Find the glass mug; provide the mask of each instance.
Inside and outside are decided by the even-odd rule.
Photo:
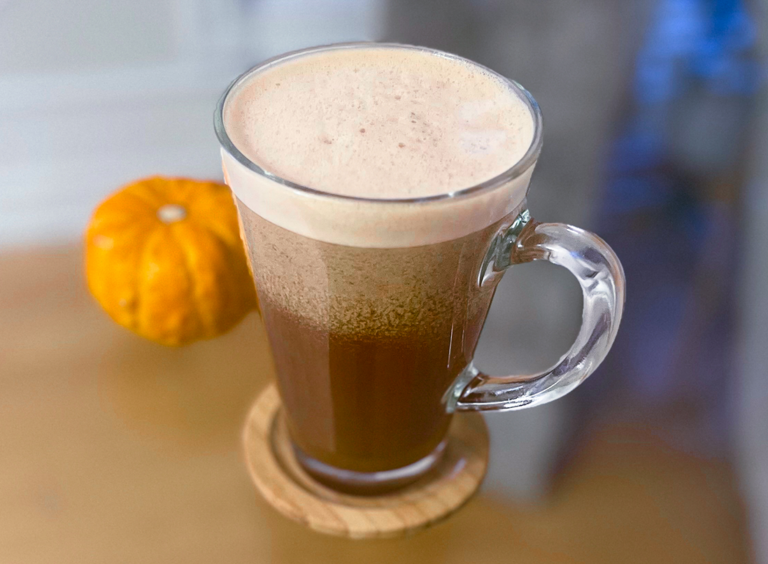
[[[623,311],[625,280],[620,262],[608,245],[594,234],[569,225],[533,221],[525,202],[530,178],[542,146],[542,117],[535,99],[517,83],[500,77],[528,107],[535,131],[528,152],[506,172],[476,186],[436,196],[388,200],[339,195],[316,190],[273,175],[243,155],[227,135],[228,102],[248,77],[289,60],[330,50],[372,47],[368,42],[311,48],[283,55],[254,67],[232,83],[220,100],[215,113],[215,129],[220,142],[225,179],[233,191],[277,375],[277,382],[294,450],[301,465],[319,481],[346,492],[369,493],[390,490],[412,482],[430,470],[440,458],[453,412],[465,411],[507,411],[538,405],[559,398],[575,388],[597,368],[613,343]],[[551,369],[534,375],[488,376],[473,365],[472,358],[498,281],[507,267],[541,259],[567,268],[577,279],[583,291],[582,325],[573,346]],[[392,44],[373,44],[381,49],[416,49],[480,66],[449,54],[423,48]],[[354,245],[350,241],[348,217],[354,217]]]

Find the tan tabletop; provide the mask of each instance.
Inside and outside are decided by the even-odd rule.
[[[647,431],[627,426],[605,428],[584,446],[559,476],[552,494],[540,504],[516,504],[484,490],[450,520],[406,539],[354,542],[316,534],[280,516],[259,498],[247,474],[240,449],[242,424],[255,395],[272,377],[263,329],[255,314],[224,338],[179,349],[168,349],[144,341],[113,324],[88,296],[82,279],[80,249],[64,248],[0,256],[0,564],[181,563],[379,563],[623,563],[738,563],[748,561],[741,505],[730,469],[723,461],[702,459],[673,450]]]

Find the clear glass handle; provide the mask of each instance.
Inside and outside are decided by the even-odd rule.
[[[517,219],[514,224],[493,241],[480,275],[479,284],[487,283],[490,277],[512,265],[538,260],[545,260],[568,269],[577,278],[583,293],[582,325],[577,337],[569,351],[550,369],[537,374],[512,376],[490,376],[478,371],[471,362],[457,380],[447,399],[448,411],[506,411],[535,406],[562,397],[583,382],[601,363],[612,345],[622,316],[625,292],[625,279],[622,267],[616,255],[604,241],[594,234],[566,224],[550,223],[538,223],[525,211]]]

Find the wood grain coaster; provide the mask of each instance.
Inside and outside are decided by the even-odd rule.
[[[356,496],[339,493],[316,482],[298,465],[288,439],[287,427],[281,414],[281,403],[275,385],[271,383],[260,395],[249,413],[244,430],[245,457],[250,474],[256,486],[266,500],[282,514],[319,532],[351,538],[377,538],[402,536],[431,525],[449,516],[469,500],[481,484],[487,468],[489,444],[487,427],[480,414],[466,413],[455,415],[449,431],[446,451],[437,466],[417,482],[396,492],[380,496]]]

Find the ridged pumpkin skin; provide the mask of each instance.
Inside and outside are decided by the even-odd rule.
[[[178,178],[153,177],[130,184],[108,198],[95,210],[86,232],[86,274],[89,287],[94,297],[115,321],[142,336],[165,345],[176,346],[219,335],[236,325],[258,303],[239,232],[237,213],[229,188],[222,184]]]

